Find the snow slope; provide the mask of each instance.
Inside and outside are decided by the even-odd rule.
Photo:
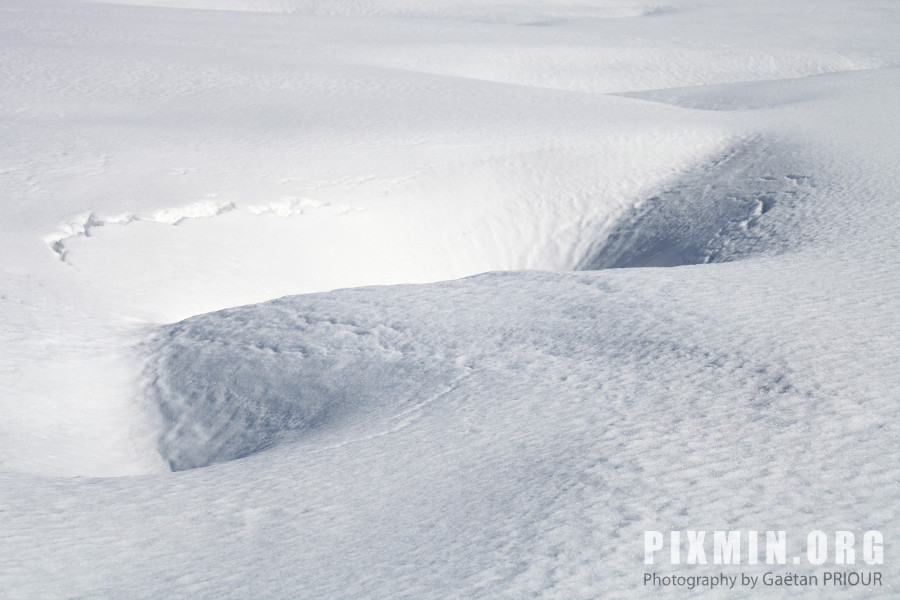
[[[0,313],[0,589],[5,597],[625,598],[684,592],[642,586],[644,529],[881,530],[885,536],[884,587],[865,590],[865,597],[897,596],[898,398],[897,152],[898,10],[892,2],[617,2],[225,1],[9,0],[0,6],[1,250]],[[727,596],[846,597],[861,590],[835,588],[738,591]],[[680,566],[678,573],[736,573],[749,567]],[[801,563],[793,572],[821,572],[824,568]]]

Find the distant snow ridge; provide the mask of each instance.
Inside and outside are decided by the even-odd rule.
[[[631,4],[619,1],[609,3],[583,2],[546,3],[529,11],[520,7],[506,7],[506,11],[487,6],[479,0],[455,0],[448,2],[423,3],[418,0],[92,0],[98,3],[190,9],[195,10],[218,10],[266,13],[294,13],[308,15],[347,16],[391,16],[421,18],[451,18],[494,21],[515,21],[529,13],[559,17],[586,16],[596,18],[616,18],[648,16],[669,10],[655,4]]]
[[[599,278],[597,273],[497,272],[439,284],[361,288],[298,296],[206,314],[161,328],[146,346],[145,394],[163,418],[158,450],[174,472],[245,458],[258,452],[300,444],[309,452],[321,452],[390,435],[401,429],[439,424],[458,435],[474,427],[491,431],[500,425],[485,418],[520,419],[532,424],[536,414],[591,410],[613,424],[632,410],[646,412],[639,422],[651,429],[665,426],[684,406],[671,397],[703,398],[718,419],[724,410],[740,421],[773,423],[794,410],[809,411],[809,405],[795,400],[821,394],[777,355],[755,355],[740,348],[741,339],[719,342],[702,338],[706,330],[678,321],[666,324],[664,314],[671,305],[646,289],[615,277]],[[524,287],[534,294],[521,303],[509,301]],[[667,274],[661,276],[670,291],[680,288]],[[431,433],[428,443],[440,445],[441,434]],[[559,304],[530,300],[553,297]],[[481,416],[467,423],[469,411]],[[612,425],[595,431],[617,431]],[[724,395],[732,401],[721,407]]]

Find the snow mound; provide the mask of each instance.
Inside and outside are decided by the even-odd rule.
[[[730,44],[670,46],[646,41],[608,44],[601,53],[589,45],[570,43],[564,46],[565,61],[558,61],[560,47],[514,45],[498,48],[495,43],[486,40],[472,46],[464,52],[445,44],[427,44],[413,54],[398,46],[375,48],[365,58],[366,62],[385,67],[515,85],[600,94],[635,94],[647,90],[808,77],[824,74],[884,67],[884,61],[838,53],[794,48],[757,48]]]

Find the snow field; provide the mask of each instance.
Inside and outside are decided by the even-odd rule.
[[[0,10],[0,132],[0,254],[0,588],[7,597],[640,598],[645,529],[882,530],[891,557],[897,532],[897,243],[897,9],[892,2],[603,2],[412,2],[9,0]],[[766,590],[766,597],[847,597],[847,589]],[[887,560],[884,588],[865,590],[866,597],[895,597],[897,568]]]

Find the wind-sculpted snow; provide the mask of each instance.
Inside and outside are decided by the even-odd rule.
[[[896,598],[898,493],[900,289],[897,238],[900,53],[897,3],[879,0],[678,0],[661,5],[632,0],[109,0],[5,0],[0,7],[0,210],[0,596],[14,598],[590,599],[683,596],[686,590],[643,585],[643,531],[787,531],[790,565],[658,564],[660,574],[699,575],[865,569],[870,565],[812,565],[801,546],[811,530],[882,531],[885,539],[882,587],[747,588],[711,594],[739,598]]]
[[[620,419],[620,411],[641,412],[645,427],[663,427],[677,408],[669,398],[688,398],[708,405],[703,414],[727,396],[715,420],[718,426],[784,429],[785,444],[792,444],[791,424],[830,421],[847,395],[853,378],[846,372],[829,381],[801,366],[818,351],[797,334],[814,322],[824,348],[835,347],[837,361],[848,323],[827,331],[849,315],[830,316],[816,308],[816,301],[787,293],[791,285],[771,280],[765,260],[743,269],[721,266],[709,273],[648,271],[636,278],[601,274],[563,275],[514,273],[482,276],[433,286],[370,288],[296,297],[204,315],[164,327],[145,349],[150,360],[146,375],[148,398],[159,405],[164,422],[159,451],[176,471],[243,457],[283,443],[313,448],[369,439],[388,432],[410,412],[461,416],[493,408],[513,411],[574,410],[572,403],[590,402],[582,408],[599,419]],[[774,319],[787,328],[780,337],[783,350],[767,349],[767,335],[754,325]],[[830,284],[845,294],[857,284],[843,263]],[[815,278],[815,263],[793,260],[787,266],[796,277]],[[884,293],[863,287],[851,292],[866,304],[879,305]],[[715,308],[707,303],[727,285],[733,300]],[[760,278],[768,283],[761,296],[748,292]],[[856,391],[852,403],[861,408],[870,396]],[[692,308],[675,309],[681,297],[693,297]],[[492,430],[491,417],[466,420]],[[651,291],[641,288],[652,279],[658,282]]]
[[[283,300],[250,307],[230,309],[165,327],[145,349],[151,359],[145,375],[147,398],[161,412],[163,427],[158,449],[173,470],[191,469],[243,457],[279,444],[322,435],[329,430],[360,427],[360,421],[375,429],[385,414],[402,413],[417,400],[443,394],[448,384],[460,376],[462,360],[472,351],[448,353],[447,349],[428,346],[428,331],[389,326],[401,313],[334,315],[313,302],[311,311],[303,300]],[[581,265],[582,269],[699,264],[730,261],[763,253],[780,253],[803,246],[803,237],[795,222],[800,206],[810,201],[810,177],[792,174],[802,162],[790,149],[768,140],[754,139],[742,143],[623,214],[607,236],[596,235],[602,243]],[[775,364],[733,366],[758,389],[801,392]],[[286,216],[300,214],[307,205],[291,202],[266,209]],[[716,357],[697,348],[683,349],[695,363],[697,352],[715,364],[741,359]],[[463,327],[463,331],[485,332],[484,325]],[[770,215],[764,222],[762,218],[777,206],[781,214]]]
[[[146,350],[152,359],[146,373],[148,398],[160,408],[164,430],[158,448],[173,470],[184,470],[242,457],[279,442],[357,426],[362,418],[368,427],[376,427],[386,415],[408,413],[420,402],[444,391],[444,385],[459,377],[465,367],[436,355],[412,333],[392,326],[370,314],[355,314],[342,321],[315,311],[296,311],[291,303],[280,301],[258,306],[220,311],[212,319],[197,318],[163,328]],[[237,335],[223,336],[224,328],[231,328]]]
[[[596,251],[578,266],[583,269],[687,265],[734,260],[762,253],[779,253],[804,245],[802,217],[804,204],[810,202],[814,186],[811,175],[796,175],[796,163],[803,164],[787,148],[770,140],[754,140],[737,147],[693,172],[651,197],[636,203],[600,242]],[[765,216],[777,206],[778,214]]]
[[[238,589],[264,584],[277,572],[279,584],[304,597],[596,597],[611,587],[623,596],[645,597],[634,576],[642,531],[659,522],[673,528],[760,527],[812,531],[819,521],[856,523],[891,530],[892,485],[900,470],[895,453],[883,452],[897,434],[893,405],[884,394],[896,379],[888,360],[856,365],[849,357],[883,354],[893,333],[873,337],[873,313],[886,317],[894,303],[877,283],[889,270],[876,267],[874,279],[859,275],[851,258],[825,261],[794,256],[681,269],[618,270],[586,273],[495,273],[442,284],[358,289],[291,298],[204,315],[162,329],[150,347],[151,367],[147,373],[152,398],[164,397],[164,450],[176,469],[244,458],[172,476],[211,513],[173,542],[178,553],[216,529],[215,574],[236,568],[242,559],[224,549],[263,528],[274,556],[264,569],[246,572]],[[212,582],[197,589],[222,591]]]

